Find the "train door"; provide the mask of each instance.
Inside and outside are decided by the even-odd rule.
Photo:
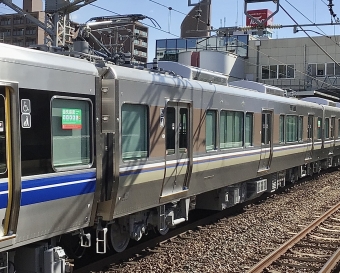
[[[261,141],[261,150],[260,161],[258,170],[259,172],[269,170],[271,162],[273,150],[273,140],[272,142],[273,135],[272,131],[273,117],[273,111],[271,110],[263,110],[262,112]]]
[[[165,173],[162,191],[161,198],[167,196],[179,193],[182,193],[187,191],[191,170],[191,149],[191,117],[191,108],[189,103],[184,103],[168,102],[165,115],[166,123],[165,121],[166,126],[165,130],[166,136],[166,156]]]
[[[307,133],[307,145],[305,157],[305,160],[309,160],[312,159],[313,148],[314,148],[313,142],[314,136],[313,138],[314,124],[314,115],[308,115]]]
[[[6,85],[5,83],[0,82],[0,221],[3,223],[0,226],[0,248],[11,244],[10,240],[15,238],[18,220],[20,206],[21,192],[21,173],[20,150],[20,140],[19,101],[19,97],[17,85],[11,84]]]

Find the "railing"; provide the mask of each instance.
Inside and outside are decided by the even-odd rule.
[[[315,77],[308,79],[276,79],[264,80],[260,79],[259,81],[266,84],[276,86],[283,89],[291,89],[296,91],[315,90],[336,90],[340,92],[340,76],[328,76],[324,77]]]

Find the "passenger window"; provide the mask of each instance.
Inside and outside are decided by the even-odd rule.
[[[340,119],[338,119],[338,138],[340,138]]]
[[[284,115],[280,115],[279,120],[279,141],[280,143],[284,143],[285,141],[285,137],[284,124],[284,120],[285,116]]]
[[[329,138],[329,128],[330,130],[329,123],[329,118],[326,118],[325,121],[325,137],[326,139]]]
[[[239,147],[243,147],[243,128],[244,124],[243,120],[244,116],[243,112],[227,111],[221,111],[220,124],[220,148],[223,149]]]
[[[300,141],[300,143],[303,139],[303,116],[299,116],[298,119],[298,141]]]
[[[293,115],[287,115],[286,118],[286,141],[287,143],[291,142],[295,142],[298,141],[298,117]]]
[[[54,98],[52,101],[52,164],[55,169],[69,167],[75,169],[81,167],[90,167],[92,160],[92,126],[91,122],[92,112],[92,103],[88,100],[81,100],[61,98]]]
[[[146,105],[126,104],[122,104],[122,117],[121,121],[122,127],[121,131],[122,135],[121,144],[122,142],[122,160],[131,160],[147,158],[148,156],[148,108]]]
[[[2,95],[0,95],[0,173],[5,173],[7,169],[6,154],[6,138],[5,133],[6,135],[5,128],[5,104],[4,96]]]
[[[253,146],[253,113],[246,113],[245,124],[245,147]]]
[[[216,122],[217,112],[213,110],[207,110],[206,115],[206,151],[209,151],[216,150],[217,146],[216,145]]]
[[[333,117],[331,118],[330,131],[330,136],[333,140],[334,139],[335,127],[335,117]]]
[[[319,116],[317,122],[317,139],[321,139],[322,137],[322,120]]]

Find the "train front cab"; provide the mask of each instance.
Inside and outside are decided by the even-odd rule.
[[[0,248],[7,247],[15,243],[16,234],[20,207],[21,191],[21,174],[20,147],[19,102],[18,84],[0,81],[0,218],[2,221],[2,225],[0,225]]]

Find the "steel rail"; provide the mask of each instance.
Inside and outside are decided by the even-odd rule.
[[[321,217],[312,222],[311,224],[294,236],[289,240],[274,251],[268,255],[262,260],[248,270],[247,273],[260,273],[266,268],[271,265],[274,261],[278,260],[281,256],[296,244],[300,241],[308,234],[323,222],[327,219],[338,210],[340,209],[340,203],[337,204],[330,209]],[[340,255],[340,252],[339,254],[336,256]]]
[[[340,247],[330,258],[327,262],[321,269],[319,272],[320,273],[331,273],[332,271],[337,265],[340,260]]]

